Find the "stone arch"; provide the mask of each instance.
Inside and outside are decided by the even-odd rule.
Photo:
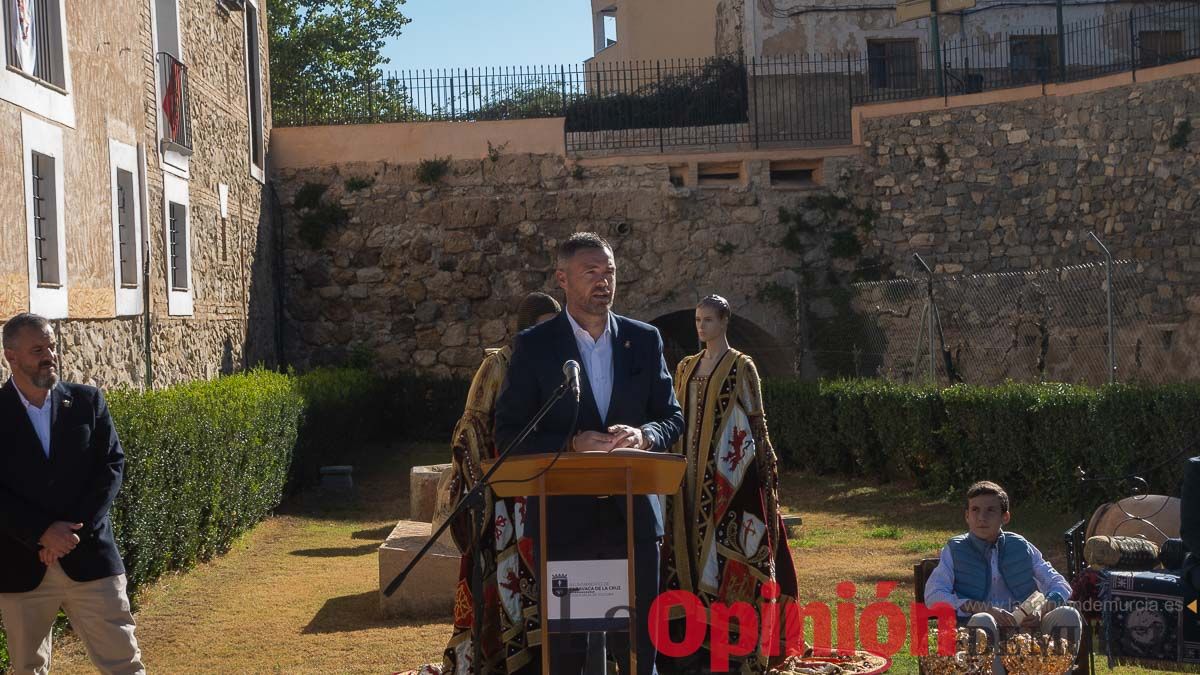
[[[780,377],[794,374],[794,351],[791,346],[747,318],[735,314],[731,319],[728,334],[731,346],[751,356],[762,377]],[[689,308],[662,315],[650,322],[661,332],[664,343],[664,354],[673,375],[677,363],[685,356],[696,353],[702,348],[696,337],[694,318],[694,309]]]

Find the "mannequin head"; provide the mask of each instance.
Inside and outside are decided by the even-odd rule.
[[[696,329],[699,340],[707,345],[725,339],[731,315],[729,303],[723,297],[714,294],[706,297],[700,301],[696,308],[695,315]]]

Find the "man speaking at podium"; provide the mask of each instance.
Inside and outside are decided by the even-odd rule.
[[[595,233],[575,233],[558,247],[555,275],[566,296],[566,309],[556,318],[522,332],[516,337],[507,379],[496,407],[496,446],[502,449],[513,440],[562,382],[564,364],[571,359],[582,365],[578,419],[573,430],[575,398],[570,394],[553,407],[514,454],[601,451],[628,448],[665,452],[682,433],[683,417],[663,354],[663,342],[656,327],[611,313],[616,291],[616,265],[610,244]],[[626,519],[633,518],[635,544],[638,674],[654,672],[655,649],[649,638],[647,617],[658,588],[659,542],[664,533],[661,514],[648,496],[634,496],[634,513],[628,515],[623,497],[554,497],[549,500],[548,542],[549,560],[594,560],[626,558]],[[552,673],[581,673],[587,649],[585,633],[557,634],[551,641]],[[607,644],[624,673],[630,673],[628,639],[626,634],[611,634]],[[530,499],[524,531],[536,535],[538,531],[538,500]]]

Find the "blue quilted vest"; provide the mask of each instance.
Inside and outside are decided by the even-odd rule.
[[[990,597],[991,573],[987,555],[988,545],[982,540],[967,533],[952,538],[948,543],[953,561],[954,581],[954,592],[958,597],[974,600],[987,601]],[[1002,531],[997,542],[998,558],[997,562],[1001,577],[1018,603],[1038,589],[1033,574],[1031,546],[1022,536],[1013,533]]]

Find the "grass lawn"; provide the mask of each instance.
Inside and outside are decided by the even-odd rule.
[[[437,623],[384,620],[378,616],[378,546],[398,521],[409,514],[408,472],[411,466],[447,461],[448,451],[442,445],[409,445],[374,448],[351,460],[356,470],[357,499],[329,501],[309,492],[282,505],[277,516],[257,526],[226,555],[187,574],[170,576],[141,591],[137,601],[138,638],[149,673],[385,673],[439,658],[449,633],[449,619]],[[93,673],[80,642],[69,636],[56,645],[54,673]]]
[[[397,521],[408,516],[408,471],[411,466],[446,461],[448,453],[444,446],[407,444],[373,448],[350,460],[356,467],[357,497],[351,500],[330,500],[309,492],[287,502],[275,517],[256,527],[228,554],[189,573],[169,577],[139,592],[138,635],[148,671],[167,673],[387,673],[438,661],[451,627],[448,618],[440,622],[409,622],[379,618],[377,597],[378,577],[376,548]],[[836,586],[841,580],[856,583],[859,610],[874,601],[875,582],[889,580],[901,582],[889,599],[906,608],[912,600],[912,565],[920,557],[934,557],[947,538],[963,530],[962,509],[957,503],[933,502],[901,486],[882,486],[791,472],[783,474],[783,502],[787,511],[804,516],[803,536],[792,542],[798,570],[801,601],[837,603]],[[1029,537],[1057,566],[1064,566],[1061,532],[1077,518],[1032,505],[1015,504],[1012,529]],[[56,644],[54,673],[93,673],[80,643],[70,634]],[[916,662],[906,648],[896,659],[893,673],[916,673]],[[1108,670],[1101,665],[1100,672],[1140,673],[1153,671],[1133,669]]]

